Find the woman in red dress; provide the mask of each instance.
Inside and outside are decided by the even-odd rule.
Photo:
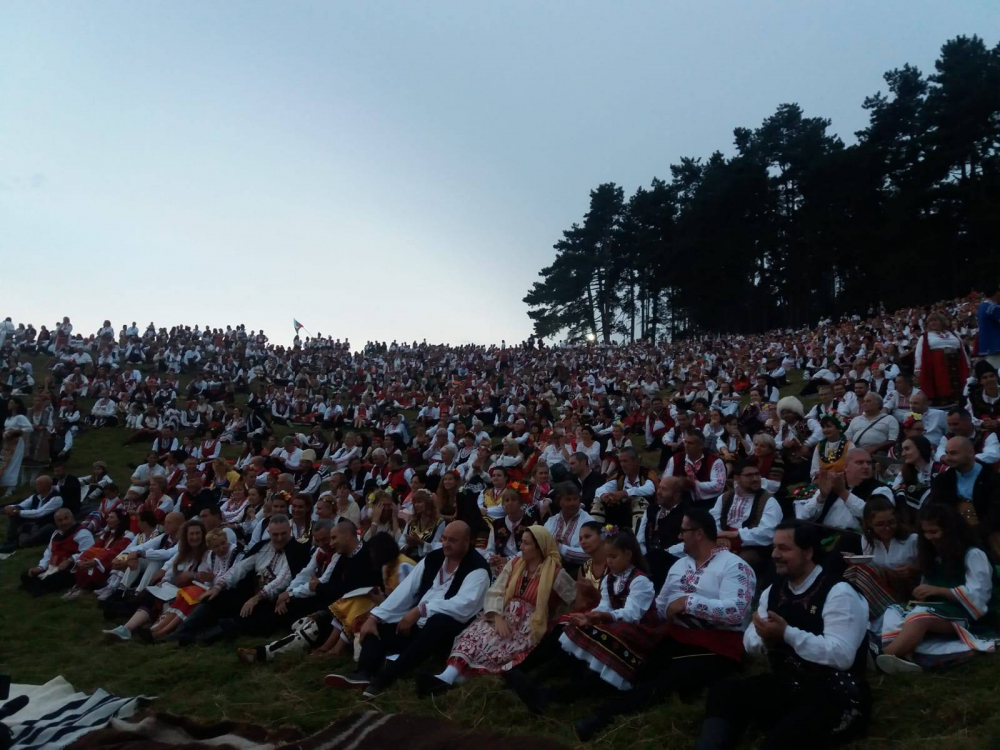
[[[95,544],[81,555],[75,567],[74,572],[76,582],[74,588],[65,594],[63,598],[73,598],[84,590],[95,590],[105,586],[112,569],[112,562],[129,544],[134,536],[130,530],[128,512],[119,506],[111,509],[107,515],[105,529],[95,538]]]
[[[915,352],[915,374],[919,380],[920,388],[928,397],[934,406],[957,404],[963,392],[969,376],[969,359],[960,336],[949,329],[946,318],[941,313],[931,313],[926,320],[926,330],[919,340]]]

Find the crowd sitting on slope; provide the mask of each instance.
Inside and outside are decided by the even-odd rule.
[[[614,346],[548,346],[533,340],[511,347],[368,344],[361,353],[321,335],[284,349],[242,329],[103,327],[94,337],[75,336],[68,318],[50,332],[6,322],[0,330],[5,419],[0,468],[5,490],[16,490],[22,466],[44,467],[30,493],[6,504],[6,553],[44,544],[42,558],[21,577],[29,594],[94,595],[116,626],[104,632],[112,641],[219,643],[247,634],[258,641],[234,657],[249,665],[277,659],[339,657],[357,664],[327,675],[326,685],[376,698],[400,679],[415,679],[419,696],[444,692],[480,674],[496,674],[535,713],[592,695],[595,709],[574,724],[582,739],[670,694],[708,693],[699,748],[732,748],[749,723],[761,725],[772,748],[798,741],[806,725],[817,743],[847,740],[863,732],[873,709],[865,669],[895,674],[938,668],[995,648],[994,574],[1000,559],[1000,498],[997,366],[1000,362],[1000,288],[983,298],[821,324],[813,330]],[[73,443],[95,430],[117,430],[123,441],[149,447],[130,477],[112,477],[100,460],[80,478],[70,472]],[[41,353],[55,357],[51,372],[37,382],[29,357]],[[763,655],[771,668],[752,677],[740,674],[747,655]]]

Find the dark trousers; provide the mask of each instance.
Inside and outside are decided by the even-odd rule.
[[[643,668],[633,690],[615,695],[597,709],[597,714],[611,721],[615,717],[640,712],[657,700],[661,700],[676,692],[685,700],[713,684],[733,675],[739,668],[739,663],[733,659],[721,656],[702,647],[679,643],[668,637],[658,645]]]
[[[68,589],[72,587],[75,581],[73,573],[67,570],[63,570],[53,574],[43,579],[36,577],[30,577],[27,572],[23,573],[21,577],[21,585],[28,593],[35,597]]]
[[[7,538],[7,544],[13,545],[18,548],[36,546],[47,542],[55,530],[51,517],[40,519],[24,519],[20,517],[13,517],[8,519]]]
[[[791,689],[772,674],[763,674],[741,679],[729,679],[718,683],[711,688],[707,701],[706,723],[721,719],[727,722],[729,731],[709,739],[704,730],[697,750],[725,750],[736,747],[742,734],[751,723],[757,724],[765,733],[764,743],[758,747],[764,750],[783,750],[807,743],[814,748],[831,747],[838,739],[830,735],[841,721],[844,712],[825,694]]]
[[[358,663],[359,670],[373,677],[377,675],[383,683],[388,684],[413,670],[433,655],[447,653],[457,635],[465,629],[467,623],[457,621],[446,615],[438,614],[429,618],[423,627],[414,626],[406,635],[397,632],[397,623],[378,623],[378,638],[371,635],[366,636],[363,642]],[[398,653],[398,659],[386,663],[385,656],[390,653]]]

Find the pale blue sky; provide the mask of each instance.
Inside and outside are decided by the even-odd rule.
[[[829,2],[383,2],[56,2],[9,0],[0,5],[0,258],[3,264],[2,315],[48,325],[64,314],[89,333],[103,320],[220,325],[242,323],[287,343],[295,316],[311,331],[349,337],[356,348],[370,338],[490,342],[522,340],[531,330],[522,298],[563,230],[583,215],[591,187],[613,180],[632,192],[681,158],[730,150],[734,126],[756,126],[782,102],[797,101],[808,114],[833,118],[833,130],[849,141],[865,121],[862,98],[883,88],[882,72],[910,61],[929,73],[942,43],[957,34],[978,34],[995,45],[1000,15],[998,0],[931,2],[913,0]]]

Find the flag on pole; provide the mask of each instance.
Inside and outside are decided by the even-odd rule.
[[[304,327],[300,322],[295,319],[293,319],[293,324],[296,335],[300,329],[304,328]]]

